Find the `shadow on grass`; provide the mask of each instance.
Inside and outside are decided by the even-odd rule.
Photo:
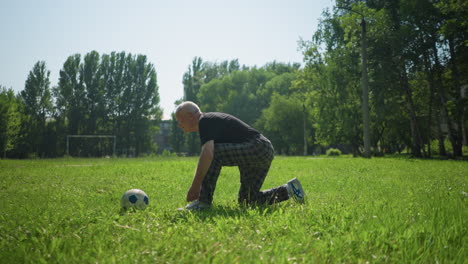
[[[167,212],[164,217],[169,221],[174,223],[178,223],[192,221],[214,221],[214,219],[225,218],[233,218],[262,216],[268,215],[280,212],[281,214],[283,210],[280,205],[251,206],[245,206],[233,205],[231,206],[217,205],[208,209],[193,211],[184,210],[184,211]]]
[[[449,154],[446,156],[434,155],[423,157],[417,157],[411,154],[385,154],[384,156],[378,157],[371,157],[374,158],[388,158],[395,159],[412,161],[421,160],[427,160],[444,161],[448,160],[455,161],[460,161],[464,162],[468,161],[468,155],[465,154],[461,157],[454,157],[453,154]]]

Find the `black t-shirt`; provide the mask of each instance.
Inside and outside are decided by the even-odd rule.
[[[201,145],[204,145],[207,141],[214,140],[215,143],[239,143],[244,142],[249,139],[255,137],[260,134],[258,131],[234,116],[228,114],[216,112],[209,112],[203,114],[199,121],[199,133],[200,137]]]

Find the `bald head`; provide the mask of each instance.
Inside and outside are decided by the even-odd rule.
[[[196,114],[201,112],[197,104],[194,103],[190,101],[185,101],[177,106],[175,113],[176,115],[179,113],[183,114],[188,113]]]
[[[186,101],[177,106],[175,113],[176,118],[178,122],[179,127],[186,133],[190,132],[194,132],[198,131],[198,121],[202,114],[199,108],[195,103],[188,101]]]

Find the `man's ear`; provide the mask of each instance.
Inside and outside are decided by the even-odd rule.
[[[195,114],[191,112],[188,112],[187,115],[188,118],[189,116],[190,120],[193,120],[195,118]]]

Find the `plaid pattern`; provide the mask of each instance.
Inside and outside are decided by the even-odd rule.
[[[274,149],[270,141],[262,135],[243,143],[216,143],[214,149],[214,157],[209,169],[203,180],[199,201],[209,204],[211,204],[218,177],[223,166],[239,166],[241,185],[238,198],[239,203],[244,204],[271,204],[290,199],[285,185],[264,191],[259,191],[268,172],[274,156]]]

